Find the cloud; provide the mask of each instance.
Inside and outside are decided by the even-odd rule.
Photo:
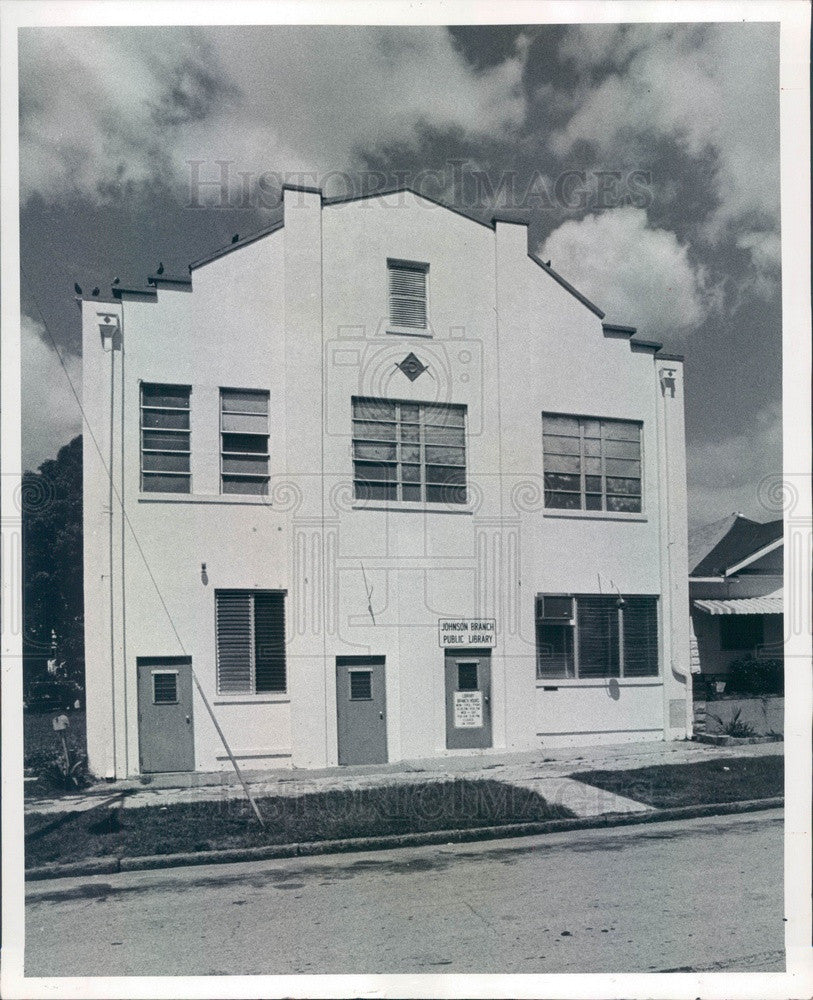
[[[63,352],[64,368],[55,352],[44,339],[47,335],[41,324],[24,314],[21,318],[21,389],[22,463],[23,469],[35,470],[45,460],[56,457],[59,448],[82,431],[81,409],[71,389],[71,382],[81,398],[81,359]]]
[[[544,261],[550,259],[553,267],[606,312],[608,321],[636,326],[641,337],[663,338],[668,342],[685,338],[705,320],[715,298],[707,288],[703,269],[691,263],[686,246],[680,244],[674,233],[649,226],[645,209],[626,206],[618,209],[567,221],[549,235],[538,252]]]
[[[782,422],[781,405],[776,403],[757,412],[753,426],[743,427],[740,433],[724,440],[691,443],[687,452],[687,470],[690,515],[694,524],[709,523],[721,516],[721,512],[738,512],[756,520],[768,520],[781,516],[781,511],[767,507],[760,498],[767,492],[759,487],[766,477],[782,474]]]
[[[436,128],[467,135],[492,136],[522,122],[525,104],[520,83],[527,45],[521,38],[512,57],[478,72],[462,57],[444,28],[333,28],[178,28],[28,29],[20,34],[22,192],[24,199],[36,193],[50,200],[69,194],[100,202],[133,185],[188,183],[188,160],[202,160],[217,177],[216,160],[231,160],[236,171],[327,171],[360,165],[360,154],[391,143],[417,143],[423,129]]]
[[[577,108],[564,126],[551,136],[551,145],[558,155],[567,156],[579,142],[587,142],[611,159],[644,154],[653,140],[671,140],[693,160],[708,158],[717,205],[697,232],[710,243],[730,237],[739,247],[752,250],[754,263],[763,270],[775,271],[779,264],[779,202],[778,25],[744,24],[691,25],[581,26],[571,28],[559,52],[579,73]]]

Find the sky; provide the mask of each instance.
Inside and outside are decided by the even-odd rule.
[[[606,320],[638,327],[638,334],[686,356],[686,423],[690,526],[711,522],[735,511],[762,521],[781,515],[761,503],[760,482],[781,472],[781,316],[779,186],[779,30],[773,24],[548,25],[433,27],[293,27],[27,28],[19,34],[23,445],[23,467],[34,469],[81,430],[80,318],[72,285],[108,292],[113,278],[142,287],[160,260],[168,273],[186,274],[188,263],[277,218],[280,180],[323,185],[327,194],[360,194],[402,181],[487,221],[499,206],[527,211],[530,247],[606,313]]]

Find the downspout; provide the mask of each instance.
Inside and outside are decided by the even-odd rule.
[[[123,719],[124,723],[124,776],[128,777],[130,773],[129,764],[129,716],[126,644],[126,612],[125,589],[126,577],[125,566],[125,534],[126,518],[124,505],[125,497],[125,449],[124,445],[125,427],[124,312],[123,303],[122,304],[120,323],[121,379],[121,391],[120,395],[121,405],[121,459],[119,497],[121,513],[121,629],[124,709]]]
[[[685,724],[684,728],[687,739],[691,739],[693,734],[693,707],[691,665],[691,657],[689,657],[689,668],[684,672],[675,661],[672,629],[674,620],[674,612],[672,606],[672,538],[670,478],[667,457],[667,451],[669,439],[668,428],[669,421],[666,400],[666,390],[657,379],[661,390],[661,400],[664,452],[664,468],[666,539],[665,559],[666,563],[666,576],[669,586],[668,616],[669,620],[669,645],[670,655],[669,669],[678,676],[684,678]],[[664,704],[665,714],[664,724],[665,731],[672,728],[668,718],[668,704]],[[685,613],[690,616],[690,610],[687,606]]]
[[[115,352],[114,342],[111,336],[110,347],[111,362],[110,367],[109,424],[108,491],[108,547],[109,595],[109,617],[112,729],[112,776],[115,780],[117,775],[116,700],[114,619],[114,568],[113,545],[114,526],[113,507],[114,490],[113,485],[114,429]]]

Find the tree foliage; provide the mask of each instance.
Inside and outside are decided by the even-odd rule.
[[[82,437],[78,436],[60,449],[56,458],[43,463],[37,472],[24,471],[21,500],[23,557],[23,647],[25,682],[45,675],[47,660],[51,654],[52,633],[55,638],[57,659],[65,662],[68,679],[84,684],[83,559],[82,521]]]

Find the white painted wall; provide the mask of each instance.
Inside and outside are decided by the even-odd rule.
[[[669,702],[683,698],[681,614],[685,620],[685,499],[682,398],[663,400],[652,350],[634,351],[626,339],[604,335],[600,319],[527,256],[527,228],[502,222],[493,230],[406,193],[325,206],[316,192],[285,191],[285,228],[194,270],[193,292],[159,290],[156,302],[125,295],[121,305],[124,351],[113,352],[114,464],[121,472],[125,516],[110,534],[106,471],[85,439],[85,489],[88,721],[91,766],[99,773],[138,773],[136,657],[187,654],[234,751],[249,766],[322,766],[337,763],[335,656],[377,654],[386,656],[388,749],[390,760],[445,753],[444,658],[437,639],[438,617],[496,617],[498,644],[492,656],[493,746],[516,750],[576,739],[586,742],[685,735],[685,725],[668,727]],[[466,404],[469,504],[459,509],[359,505],[352,499],[351,404],[353,394]],[[553,682],[555,693],[535,681],[534,600],[539,591],[598,592],[600,587],[660,595],[664,677],[645,683]],[[634,419],[644,422],[644,513],[596,518],[542,510],[542,410]],[[289,691],[283,695],[217,696],[215,680],[214,591],[229,588],[286,589]],[[139,494],[139,380],[192,384],[192,496],[170,498]],[[227,386],[270,390],[272,482],[269,499],[219,496],[218,389]],[[387,332],[387,257],[426,261],[429,269],[430,337],[393,336]],[[93,303],[85,303],[85,401],[104,451],[109,450],[110,354],[102,350]],[[203,702],[196,693],[194,717],[197,770],[229,766]],[[411,383],[395,366],[411,350],[430,370]],[[114,565],[124,565],[123,579],[114,579],[112,643],[108,570],[111,536]],[[362,565],[372,592],[375,625],[368,612]],[[113,675],[118,678],[116,720],[112,719]]]

